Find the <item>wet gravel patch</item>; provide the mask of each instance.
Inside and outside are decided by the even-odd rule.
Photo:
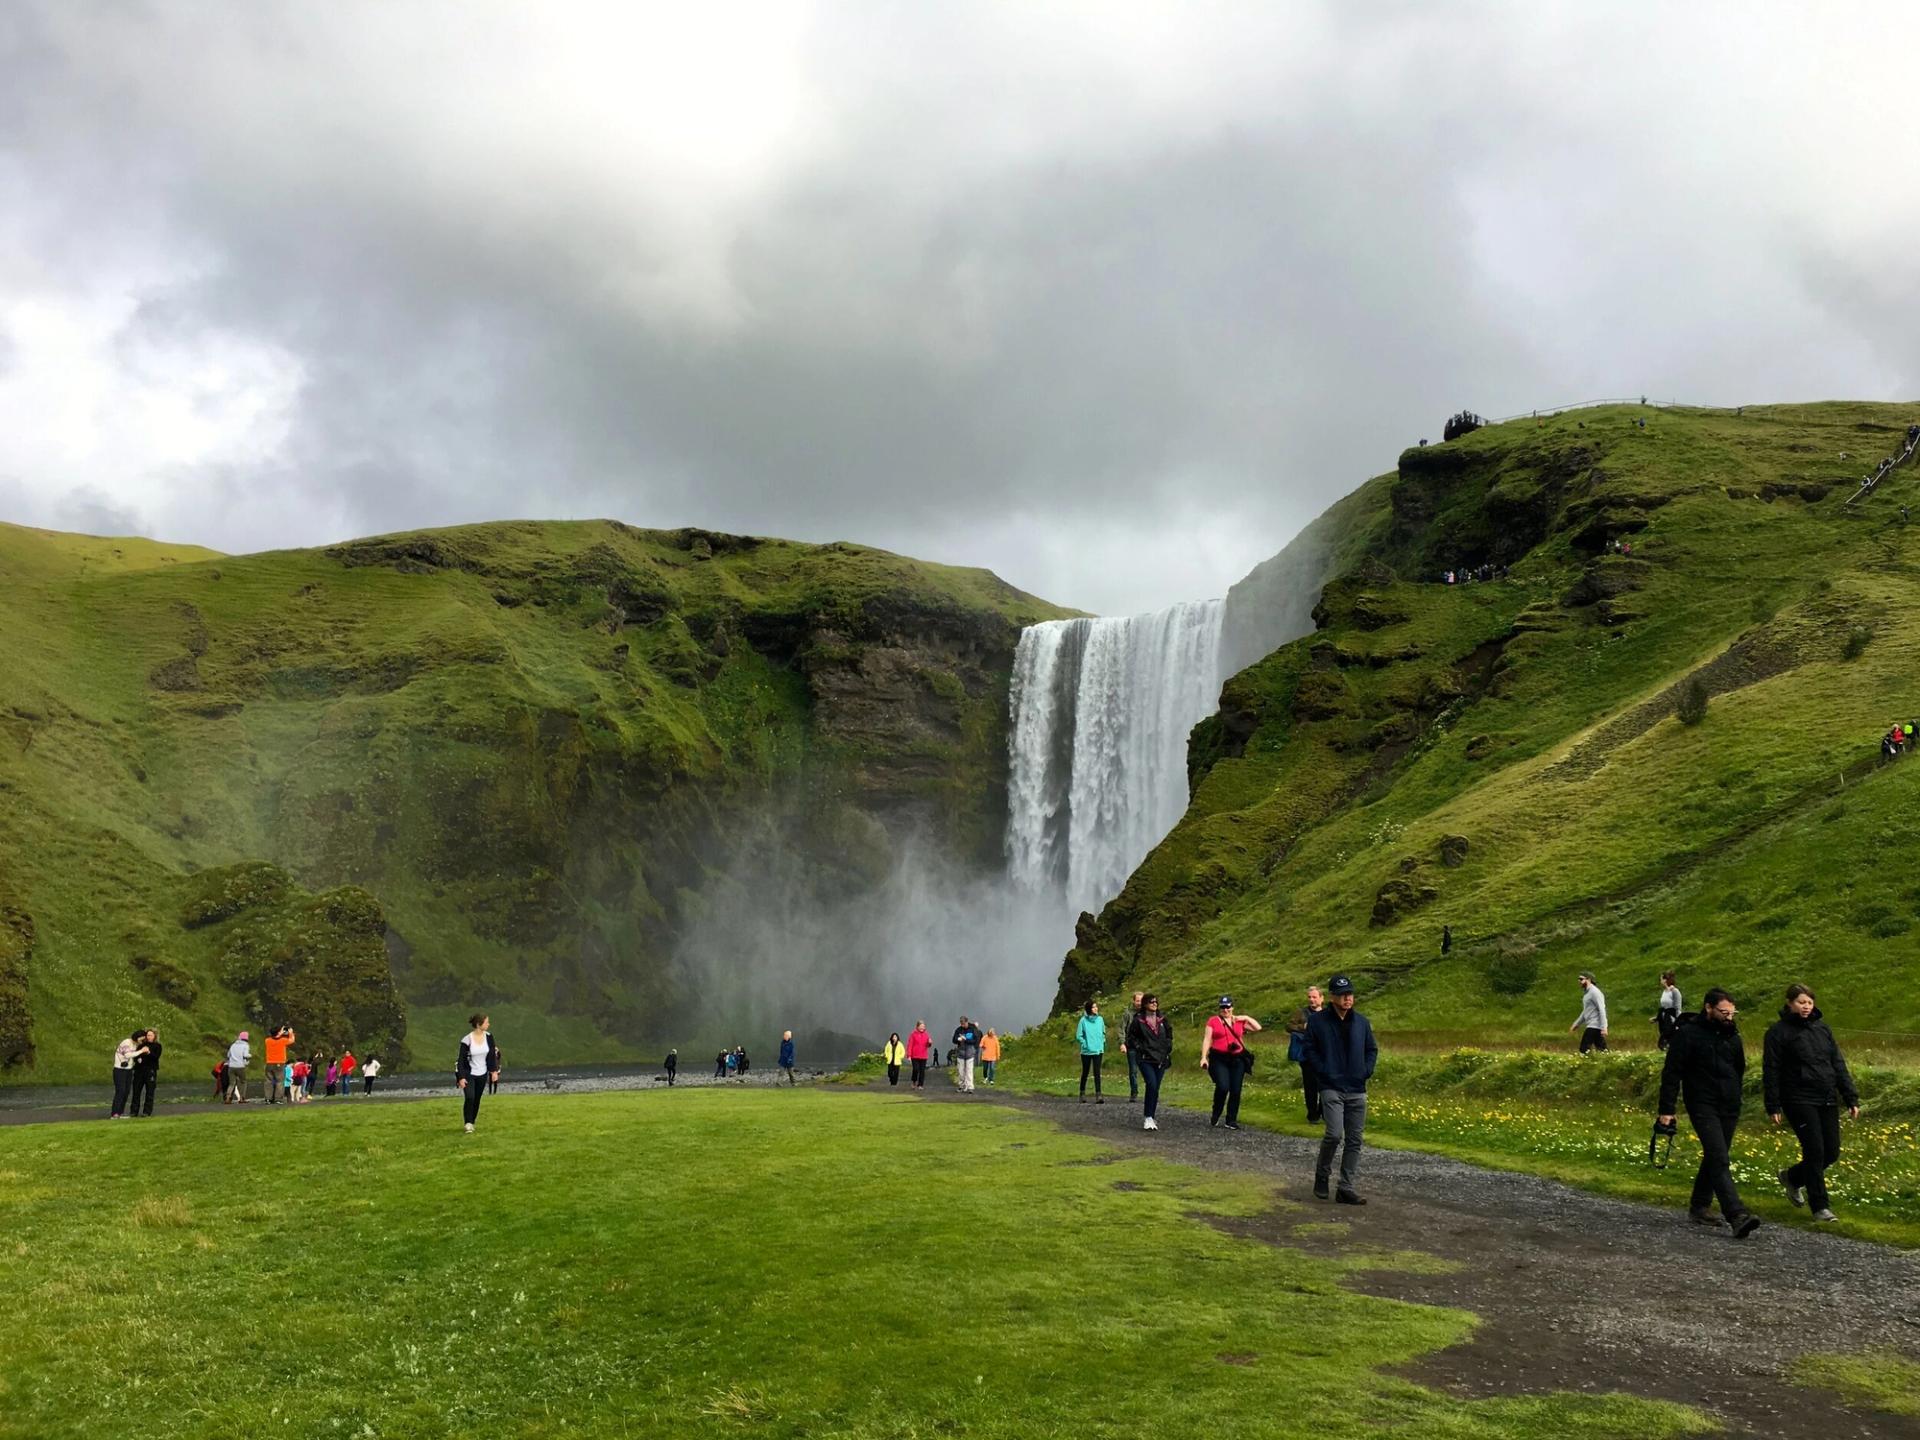
[[[1157,1132],[1143,1132],[1137,1104],[1096,1107],[1057,1097],[979,1092],[971,1098],[929,1088],[930,1101],[1008,1104],[1131,1153],[1153,1153],[1202,1168],[1270,1177],[1279,1188],[1276,1209],[1251,1220],[1216,1220],[1224,1229],[1272,1244],[1339,1257],[1416,1250],[1452,1263],[1441,1273],[1363,1268],[1346,1281],[1364,1293],[1466,1309],[1481,1317],[1472,1339],[1398,1371],[1406,1378],[1458,1396],[1617,1391],[1693,1405],[1718,1417],[1733,1435],[1811,1440],[1920,1435],[1920,1421],[1848,1408],[1827,1392],[1790,1384],[1786,1372],[1801,1354],[1892,1350],[1920,1360],[1920,1255],[1822,1232],[1767,1224],[1745,1241],[1693,1224],[1683,1212],[1592,1195],[1548,1179],[1488,1169],[1416,1151],[1368,1149],[1360,1173],[1364,1208],[1314,1200],[1310,1186],[1318,1141],[1253,1129],[1212,1129],[1203,1114],[1163,1108]]]

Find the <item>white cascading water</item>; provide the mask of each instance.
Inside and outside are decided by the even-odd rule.
[[[1188,800],[1186,758],[1189,730],[1218,705],[1223,601],[1184,602],[1150,615],[1044,622],[1024,629],[1018,642],[1011,692],[1008,864],[1012,880],[1028,889],[1061,891],[1074,911],[1099,911],[1184,812]]]

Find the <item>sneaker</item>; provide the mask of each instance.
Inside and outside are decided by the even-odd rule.
[[[1702,1208],[1689,1209],[1689,1217],[1693,1223],[1713,1227],[1720,1227],[1724,1222],[1710,1210]]]
[[[1790,1178],[1791,1170],[1781,1170],[1777,1177],[1786,1191],[1787,1197],[1796,1208],[1802,1207],[1805,1202],[1805,1193],[1803,1188],[1794,1184]]]
[[[1079,1103],[1083,1104],[1087,1103],[1087,1098],[1084,1094],[1079,1097]]]
[[[1104,1096],[1096,1096],[1094,1103],[1097,1105],[1104,1105]]]
[[[1812,1219],[1820,1223],[1829,1223],[1836,1222],[1838,1218],[1829,1208],[1822,1208],[1813,1212]]]
[[[1153,1117],[1145,1117],[1143,1124],[1143,1130],[1149,1131],[1158,1129],[1157,1125]]]
[[[1210,1128],[1217,1128],[1220,1123],[1219,1117],[1214,1116],[1210,1118]]]
[[[466,1123],[464,1128],[466,1133],[470,1134],[474,1132],[475,1128],[473,1123]]]
[[[1336,1191],[1335,1199],[1336,1203],[1344,1205],[1363,1206],[1367,1203],[1365,1199],[1354,1192],[1346,1190]]]
[[[1313,1190],[1315,1198],[1325,1201],[1330,1197],[1328,1182],[1316,1179]]]
[[[1236,1122],[1228,1121],[1224,1123],[1224,1128],[1231,1130],[1238,1131],[1240,1128]]]
[[[1758,1218],[1750,1213],[1743,1213],[1730,1220],[1734,1239],[1745,1239],[1760,1227],[1760,1222]]]

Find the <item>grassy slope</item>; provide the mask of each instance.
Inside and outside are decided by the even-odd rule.
[[[984,572],[924,564],[855,545],[805,546],[593,523],[484,525],[311,550],[233,557],[139,541],[101,541],[0,525],[0,794],[0,901],[30,918],[34,1078],[92,1077],[106,1036],[148,1019],[179,1037],[223,1030],[241,1019],[241,1000],[221,986],[215,937],[185,933],[177,922],[184,873],[256,857],[281,864],[306,886],[364,885],[413,948],[398,968],[409,999],[436,1005],[515,1001],[554,1014],[555,1056],[605,1050],[588,1014],[626,1028],[674,1000],[661,961],[729,807],[790,785],[805,788],[805,821],[831,834],[864,812],[926,817],[963,856],[997,847],[1006,664],[1020,624],[1059,613]],[[133,957],[175,966],[200,992],[190,1007],[165,1004]],[[849,703],[876,665],[908,698],[877,720]]]
[[[1575,1395],[1469,1402],[1428,1392],[1377,1373],[1463,1336],[1472,1317],[1348,1293],[1340,1263],[1227,1235],[1198,1217],[1258,1213],[1273,1201],[1254,1178],[1204,1175],[1142,1157],[1092,1165],[1102,1147],[1021,1116],[874,1096],[707,1092],[491,1100],[475,1138],[461,1137],[450,1101],[270,1115],[174,1117],[128,1127],[49,1126],[0,1135],[0,1208],[12,1263],[0,1265],[0,1302],[13,1319],[0,1361],[0,1435],[49,1440],[136,1430],[157,1440],[264,1433],[411,1436],[734,1435],[837,1437],[1139,1435],[1142,1414],[1170,1433],[1213,1433],[1226,1413],[1245,1431],[1282,1437],[1441,1436],[1470,1440],[1671,1436],[1699,1428],[1681,1410],[1618,1397]],[[614,1153],[646,1154],[646,1165],[609,1164]]]
[[[1326,628],[1236,676],[1192,747],[1202,777],[1186,819],[1147,860],[1068,965],[1066,995],[1146,984],[1182,1008],[1228,988],[1260,1014],[1292,1008],[1304,983],[1344,968],[1360,975],[1368,1008],[1390,1033],[1434,1043],[1551,1041],[1577,1012],[1576,970],[1593,968],[1611,995],[1617,1041],[1649,1043],[1657,972],[1673,966],[1692,1001],[1711,983],[1732,985],[1755,1022],[1769,1019],[1788,978],[1806,978],[1852,1043],[1899,1049],[1920,1026],[1911,931],[1920,896],[1911,867],[1891,860],[1920,786],[1920,766],[1872,767],[1877,737],[1893,716],[1919,712],[1920,633],[1906,619],[1920,599],[1920,537],[1896,512],[1920,481],[1904,470],[1853,513],[1841,506],[1866,458],[1887,452],[1915,412],[1906,407],[1836,404],[1693,413],[1602,410],[1487,429],[1369,484],[1347,538],[1395,573],[1365,567],[1328,589]],[[1704,672],[1716,693],[1704,724],[1688,729],[1657,705],[1645,724],[1613,725],[1733,647],[1733,656]],[[1508,583],[1447,588],[1431,579],[1452,557],[1512,559]],[[1607,525],[1634,542],[1632,558],[1596,553]],[[1468,840],[1464,865],[1442,863],[1445,836]],[[1873,632],[1863,653],[1846,659],[1846,637],[1857,626]],[[1454,926],[1454,955],[1438,958],[1441,922]],[[1401,902],[1374,921],[1382,890]],[[1837,485],[1812,502],[1798,488]]]

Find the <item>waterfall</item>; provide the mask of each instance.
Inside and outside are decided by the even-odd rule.
[[[1009,812],[1006,847],[1010,875],[1020,886],[1063,893],[1073,912],[1098,910],[1121,889],[1131,872],[1177,821],[1187,805],[1186,749],[1189,730],[1216,707],[1221,683],[1222,601],[1187,602],[1148,615],[1044,622],[1024,629],[1018,642],[1011,689]]]

